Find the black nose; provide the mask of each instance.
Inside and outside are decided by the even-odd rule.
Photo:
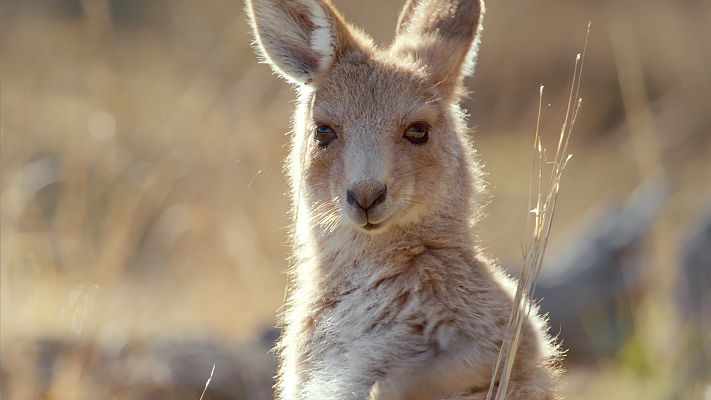
[[[384,202],[387,195],[387,187],[382,183],[371,181],[362,181],[352,185],[347,191],[347,200],[350,205],[358,207],[366,211]]]

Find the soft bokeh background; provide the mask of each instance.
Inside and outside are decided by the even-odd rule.
[[[254,58],[240,0],[137,0],[4,0],[0,5],[2,170],[1,175],[1,341],[0,396],[4,399],[197,399],[214,365],[214,377],[204,399],[269,399],[273,360],[266,352],[274,338],[273,327],[283,300],[288,252],[289,213],[282,167],[294,96],[290,88]],[[711,399],[708,323],[709,260],[711,192],[711,2],[699,0],[542,1],[493,0],[489,2],[477,74],[467,82],[473,93],[465,103],[476,131],[473,138],[488,171],[492,201],[480,226],[482,246],[514,273],[520,265],[539,84],[545,84],[543,130],[551,148],[562,122],[575,55],[582,49],[588,20],[593,23],[582,82],[583,107],[571,141],[572,160],[563,180],[541,291],[556,301],[543,305],[570,354],[562,391],[571,399]],[[379,44],[390,42],[401,0],[333,0],[349,20],[371,33]],[[578,266],[587,265],[596,279],[579,278]]]

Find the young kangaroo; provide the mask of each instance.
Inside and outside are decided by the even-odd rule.
[[[513,282],[476,249],[473,225],[481,203],[482,178],[459,102],[464,92],[463,78],[472,72],[477,51],[483,7],[479,0],[409,0],[400,15],[395,41],[387,48],[377,48],[365,34],[348,24],[327,0],[247,0],[247,12],[258,52],[274,71],[296,86],[299,100],[295,115],[291,153],[287,162],[296,219],[294,284],[285,313],[285,330],[279,346],[278,400],[321,399],[484,399],[511,312]],[[534,312],[524,327],[509,390],[509,399],[555,399],[553,359],[557,352],[545,333],[545,323]]]

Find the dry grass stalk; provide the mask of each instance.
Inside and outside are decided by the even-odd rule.
[[[216,364],[213,364],[210,375],[206,381],[204,388],[199,399],[199,400],[203,400],[203,398],[207,390],[207,389],[211,382],[214,375],[215,367]]]
[[[532,308],[531,298],[542,263],[549,237],[556,206],[562,175],[572,154],[568,153],[569,140],[581,106],[580,89],[581,79],[590,30],[590,22],[587,28],[585,44],[582,53],[577,53],[565,117],[559,137],[554,159],[550,162],[546,156],[546,150],[543,146],[540,134],[540,124],[542,109],[543,85],[540,86],[538,114],[535,133],[529,193],[527,225],[528,241],[523,251],[524,262],[513,304],[506,335],[496,364],[487,396],[487,400],[504,400],[505,398],[519,343],[521,329]],[[547,164],[551,167],[549,179],[544,180],[544,168]],[[533,196],[534,184],[536,189],[535,207]]]

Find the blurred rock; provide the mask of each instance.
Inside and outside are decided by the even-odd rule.
[[[631,306],[643,289],[646,272],[643,254],[641,247],[654,219],[658,214],[669,193],[669,185],[665,179],[649,181],[640,186],[622,205],[610,208],[597,219],[593,221],[577,236],[572,238],[562,247],[564,251],[542,270],[535,294],[539,298],[542,312],[548,314],[552,335],[559,335],[564,349],[569,349],[566,360],[585,362],[614,356],[633,331]]]
[[[1,397],[10,400],[55,399],[99,399],[118,398],[132,400],[162,400],[199,399],[214,366],[214,374],[206,391],[205,399],[216,400],[249,400],[272,399],[272,379],[276,366],[276,358],[260,342],[238,348],[206,339],[157,342],[133,341],[117,346],[95,342],[89,343],[76,340],[47,338],[19,344],[3,351]]]
[[[664,397],[670,399],[679,398],[691,388],[695,387],[702,383],[706,383],[706,389],[705,394],[707,399],[711,398],[711,392],[708,385],[711,380],[711,210],[707,210],[691,221],[680,243],[681,253],[681,265],[675,294],[680,314],[682,318],[679,325],[681,350],[675,363],[676,367],[674,371],[673,384],[668,396]]]
[[[696,322],[711,324],[711,211],[694,220],[693,225],[688,231],[683,242],[681,251],[682,261],[682,275],[677,293],[682,315]]]

